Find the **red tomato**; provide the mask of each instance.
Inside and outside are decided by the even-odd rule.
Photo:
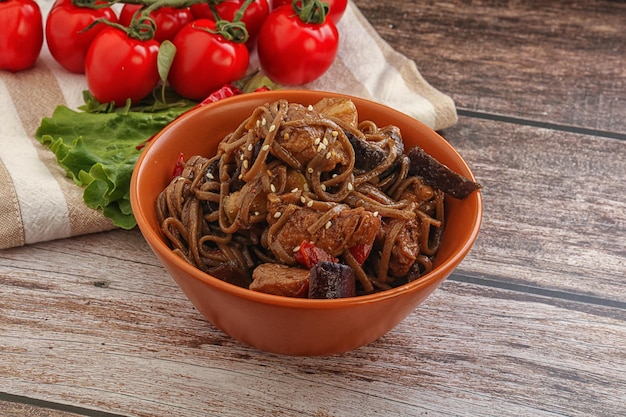
[[[155,10],[150,13],[150,17],[156,22],[156,29],[154,39],[160,42],[167,40],[171,41],[182,27],[194,20],[194,16],[189,8],[183,8],[163,7]],[[121,9],[119,20],[122,25],[129,26],[133,16],[142,6],[128,3]]]
[[[329,4],[329,11],[327,17],[331,19],[336,25],[343,15],[347,7],[348,0],[322,0]],[[275,9],[283,5],[291,5],[293,0],[272,0],[272,8]]]
[[[248,31],[249,37],[252,41],[256,37],[264,21],[270,13],[270,7],[267,0],[254,0],[246,9],[241,20],[245,23]],[[216,10],[220,18],[231,22],[240,8],[245,2],[245,0],[226,0],[216,4]],[[214,17],[207,3],[199,3],[191,6],[191,10],[196,19],[204,18],[214,20]]]
[[[208,19],[199,19],[187,25],[181,29],[172,42],[177,50],[171,66],[168,78],[171,86],[177,93],[186,98],[198,101],[202,100],[226,84],[242,78],[246,73],[249,63],[249,54],[245,44],[228,41],[222,36],[213,32],[216,28],[215,22]]]
[[[114,27],[107,27],[96,36],[88,51],[85,64],[86,81],[90,92],[101,103],[115,102],[115,106],[124,106],[129,97],[133,104],[146,97],[156,86],[160,79],[157,67],[157,58],[160,44],[154,40],[144,41],[130,37],[123,31]]]
[[[312,81],[320,77],[332,64],[337,53],[339,36],[338,32],[333,22],[327,18],[323,23],[304,23],[294,12],[291,6],[282,6],[272,12],[265,21],[258,35],[257,44],[259,58],[261,66],[268,77],[277,83],[287,85],[301,85]]]
[[[89,46],[93,40],[101,31],[107,27],[105,24],[99,24],[84,32],[81,31],[98,19],[106,19],[114,23],[118,22],[115,12],[109,7],[98,8],[82,7],[75,6],[70,0],[57,0],[50,11],[46,21],[46,42],[52,56],[63,68],[73,73],[85,73],[85,60]]]
[[[43,44],[43,20],[40,8],[33,0],[7,0],[0,2],[0,69],[15,72],[30,68],[35,64]]]

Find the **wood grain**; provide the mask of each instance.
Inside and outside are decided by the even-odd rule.
[[[626,134],[626,29],[626,3],[622,1],[579,1],[559,0],[544,2],[506,1],[386,2],[355,0],[357,5],[380,34],[399,51],[417,62],[419,70],[432,85],[452,96],[459,108],[480,112],[508,115],[528,119]]]
[[[571,133],[462,117],[459,124],[443,133],[465,158],[484,187],[482,191],[485,209],[481,234],[469,257],[463,263],[460,269],[466,273],[524,284],[596,296],[626,302],[626,294],[623,289],[626,272],[626,169],[626,142]]]
[[[355,0],[362,12],[390,45],[413,60],[430,84],[455,98],[461,116],[457,125],[442,132],[467,161],[483,186],[485,209],[482,231],[472,251],[450,278],[425,303],[386,336],[353,352],[325,358],[294,358],[260,352],[235,342],[202,318],[163,269],[137,230],[108,232],[0,251],[0,415],[117,417],[122,416],[417,416],[421,415],[542,416],[626,416],[626,228],[626,67],[624,63],[626,4],[622,1],[474,1],[418,2]]]
[[[126,415],[312,415],[378,415],[382,408],[390,415],[417,415],[424,413],[508,415],[561,413],[571,415],[590,415],[601,409],[608,415],[616,415],[626,405],[620,391],[626,382],[622,367],[626,365],[626,355],[619,347],[626,334],[624,320],[543,303],[539,297],[516,300],[515,292],[450,281],[446,282],[430,299],[392,332],[368,346],[346,354],[328,358],[292,358],[258,352],[228,338],[201,318],[149,253],[143,258],[121,256],[124,248],[116,248],[116,242],[126,240],[138,246],[141,253],[146,246],[135,232],[118,231],[72,239],[70,245],[53,242],[35,245],[40,249],[76,262],[53,266],[21,259],[24,248],[9,250],[1,259],[0,276],[7,276],[7,269],[28,271],[27,277],[4,286],[6,315],[0,316],[4,360],[0,365],[4,390],[29,393],[33,396]],[[104,253],[78,251],[77,247],[100,247]]]

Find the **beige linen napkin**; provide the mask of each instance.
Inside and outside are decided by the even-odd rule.
[[[82,104],[82,91],[87,88],[84,76],[68,73],[55,62],[45,45],[35,68],[18,73],[0,72],[0,249],[112,229],[114,225],[100,213],[87,207],[83,201],[83,190],[74,184],[57,164],[54,155],[33,137],[43,117],[50,117],[56,106],[62,104],[74,109]],[[414,62],[394,50],[379,36],[354,4],[350,3],[338,26],[341,38],[337,59],[327,73],[304,88],[345,93],[378,101],[408,114],[435,129],[443,129],[456,123],[457,117],[453,101],[430,85],[420,74]],[[53,1],[39,1],[45,19]]]

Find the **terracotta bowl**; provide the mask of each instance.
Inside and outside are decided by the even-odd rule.
[[[187,113],[161,131],[144,151],[138,161],[131,180],[131,203],[139,228],[157,257],[193,304],[212,324],[235,339],[264,351],[290,355],[330,355],[352,350],[376,340],[391,330],[406,317],[444,281],[468,253],[478,235],[482,216],[482,202],[480,193],[476,192],[464,200],[447,199],[447,222],[440,251],[436,257],[434,270],[420,279],[393,289],[374,294],[343,299],[323,300],[291,298],[260,293],[232,285],[200,271],[173,253],[164,240],[158,225],[154,207],[156,197],[169,182],[173,166],[181,152],[188,157],[195,154],[214,155],[218,142],[231,131],[258,106],[283,98],[289,101],[307,105],[337,94],[311,91],[273,91],[236,96],[208,105]],[[374,102],[352,97],[358,109],[360,120],[371,119],[379,125],[394,124],[401,129],[407,151],[414,144],[418,144],[434,157],[462,175],[474,179],[470,170],[462,158],[448,142],[431,129],[411,117]]]

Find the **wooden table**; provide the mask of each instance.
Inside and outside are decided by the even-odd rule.
[[[201,317],[155,259],[138,231],[115,231],[0,251],[0,415],[84,416],[203,416],[212,415],[275,416],[542,415],[619,416],[626,412],[626,2],[605,0],[526,2],[423,2],[355,0],[365,15],[391,46],[414,60],[427,81],[454,98],[460,117],[457,125],[441,133],[460,151],[484,186],[484,225],[475,247],[449,280],[397,328],[379,340],[355,351],[333,357],[295,358],[263,353],[239,344],[215,329]]]

